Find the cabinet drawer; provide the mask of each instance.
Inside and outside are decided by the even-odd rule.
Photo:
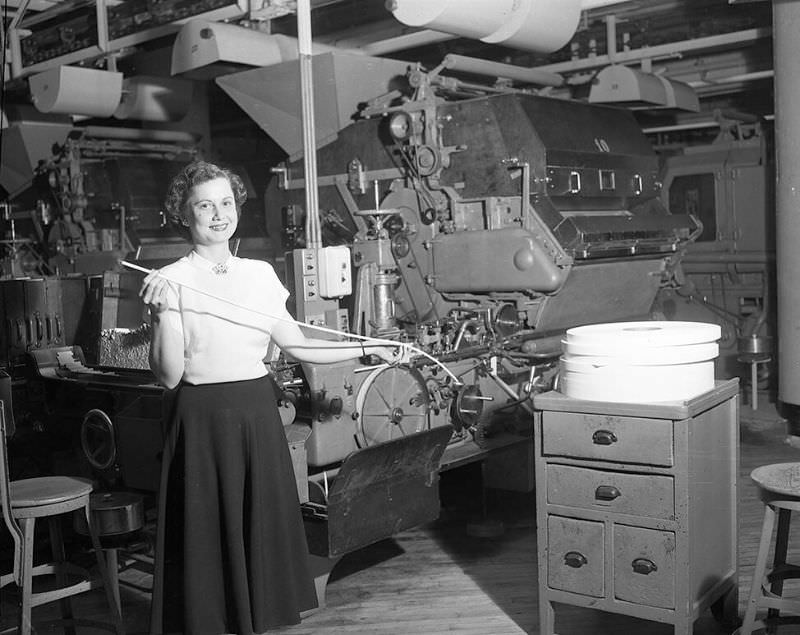
[[[614,555],[613,567],[614,595],[617,599],[660,608],[675,608],[675,555],[676,541],[674,532],[669,532],[614,524],[613,531]]]
[[[671,476],[599,470],[566,465],[548,464],[546,468],[547,474],[547,503],[664,519],[674,519],[675,512],[674,497],[674,482]]]
[[[547,519],[548,541],[548,568],[547,573],[548,587],[594,597],[604,597],[604,523],[551,515]]]
[[[544,412],[542,422],[543,437],[542,442],[542,454],[663,466],[673,466],[673,424],[672,420],[563,412]]]

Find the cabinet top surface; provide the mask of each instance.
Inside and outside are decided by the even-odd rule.
[[[738,378],[715,381],[715,388],[689,399],[681,401],[638,403],[608,402],[572,398],[554,390],[534,396],[534,406],[537,410],[588,413],[628,416],[644,416],[667,419],[683,419],[692,417],[738,394]]]

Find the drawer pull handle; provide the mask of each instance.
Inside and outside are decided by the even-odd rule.
[[[617,437],[612,431],[604,430],[598,430],[593,433],[592,438],[593,443],[597,445],[611,445],[618,441]]]
[[[655,563],[648,559],[642,558],[637,558],[632,561],[632,565],[633,571],[640,574],[647,575],[655,571],[658,569]]]
[[[588,562],[587,558],[579,552],[571,551],[565,554],[564,559],[565,564],[573,568],[579,568],[589,563]]]
[[[610,501],[615,499],[622,495],[621,494],[620,490],[614,486],[608,485],[601,485],[596,488],[595,495],[596,500],[603,500]]]

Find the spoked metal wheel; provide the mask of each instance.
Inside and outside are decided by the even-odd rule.
[[[101,470],[107,469],[113,465],[116,459],[116,443],[114,426],[109,417],[101,409],[92,409],[87,412],[82,423],[80,433],[81,446],[88,462],[94,469]]]
[[[356,397],[357,427],[357,438],[362,447],[374,445],[422,431],[429,427],[429,394],[423,377],[417,370],[404,366],[389,366],[374,370],[361,385]]]

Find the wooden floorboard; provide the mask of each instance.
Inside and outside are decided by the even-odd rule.
[[[466,529],[481,520],[480,485],[470,470],[456,470],[443,477],[443,508],[439,520],[345,556],[334,568],[327,588],[326,607],[306,617],[300,625],[275,630],[286,635],[362,634],[381,635],[457,633],[467,635],[539,634],[538,621],[535,506],[533,493],[491,491],[487,499],[487,517],[503,522],[503,534],[493,538],[474,538]],[[762,410],[755,414],[742,408],[739,526],[740,615],[743,611],[751,582],[763,510],[748,475],[759,464],[800,460],[800,450],[787,443],[785,425],[762,399]],[[670,625],[556,604],[556,628],[561,635],[672,634]],[[146,633],[148,619],[149,593],[123,586],[124,617],[129,634]],[[75,609],[78,614],[100,620],[103,616],[102,591],[93,591],[82,596]],[[706,613],[695,622],[695,635],[717,635],[730,632]],[[121,575],[124,580],[147,587],[151,580],[146,566],[135,563]],[[2,612],[4,622],[12,617],[14,593],[4,590]],[[792,541],[790,552],[800,563],[800,538]],[[800,626],[781,627],[778,634],[800,633]],[[33,614],[43,616],[52,609],[42,607]],[[80,628],[79,633],[101,632]]]

